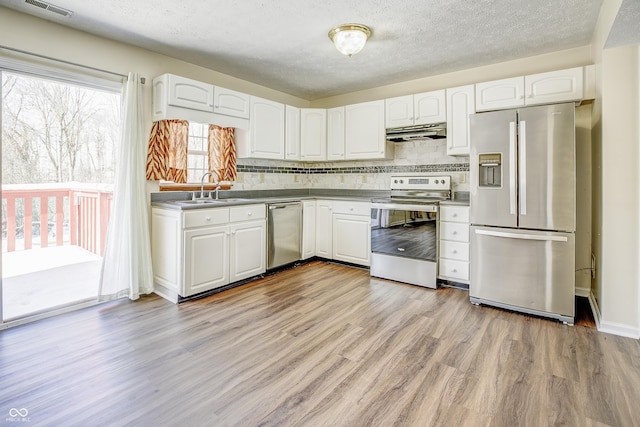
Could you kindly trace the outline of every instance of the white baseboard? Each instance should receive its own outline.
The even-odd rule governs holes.
[[[580,287],[576,287],[575,290],[575,295],[581,297],[589,297],[591,293],[591,289],[590,288]]]
[[[607,333],[620,336],[636,339],[640,339],[640,329],[636,327],[631,327],[627,325],[602,320],[601,314],[596,299],[591,292],[588,297],[592,312],[594,316],[596,327],[599,332]]]
[[[154,283],[154,293],[171,302],[175,304],[178,302],[178,295],[176,292],[156,283]]]

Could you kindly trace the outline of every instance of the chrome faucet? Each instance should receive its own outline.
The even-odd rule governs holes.
[[[201,180],[201,184],[200,195],[197,199],[202,200],[200,199],[205,199],[204,194],[204,181],[207,176],[211,176],[214,177],[216,186],[215,189],[215,198],[217,201],[218,197],[218,193],[220,185],[217,177],[218,176],[213,173],[214,172],[208,171],[202,175]],[[195,193],[195,191],[193,195],[193,200],[196,200]],[[208,198],[211,198],[211,191],[209,191],[209,194]]]

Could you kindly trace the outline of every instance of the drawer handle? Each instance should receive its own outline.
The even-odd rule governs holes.
[[[451,216],[456,217],[459,215],[457,213],[452,213],[454,214]]]
[[[452,272],[456,273],[457,271],[458,270],[454,268],[453,270],[452,268]]]
[[[453,254],[457,254],[459,252],[457,250],[453,250],[452,252]]]
[[[453,231],[452,233],[453,235],[457,235],[457,231]]]
[[[252,216],[252,212],[248,212],[247,216],[248,214],[248,216]]]
[[[355,209],[352,207],[350,207],[349,210],[352,211]]]
[[[207,221],[211,221],[211,217],[209,216],[208,216],[204,219]]]

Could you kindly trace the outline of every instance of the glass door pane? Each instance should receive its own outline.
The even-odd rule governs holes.
[[[120,94],[32,76],[2,72],[2,321],[9,321],[96,298],[107,227],[110,215],[117,145],[120,134]]]

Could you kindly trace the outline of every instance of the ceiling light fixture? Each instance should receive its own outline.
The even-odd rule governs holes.
[[[350,57],[363,49],[368,38],[371,34],[371,30],[366,26],[359,24],[342,24],[331,29],[328,35],[336,47],[341,53]]]

